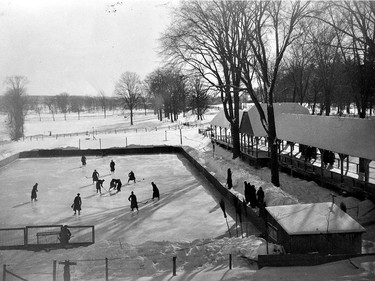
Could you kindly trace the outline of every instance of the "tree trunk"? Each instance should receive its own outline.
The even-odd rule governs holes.
[[[276,133],[276,128],[274,114],[273,104],[271,103],[267,105],[267,109],[269,128],[268,139],[269,143],[268,144],[270,149],[271,157],[271,181],[274,185],[278,187],[280,186],[279,177],[279,164],[278,149]]]

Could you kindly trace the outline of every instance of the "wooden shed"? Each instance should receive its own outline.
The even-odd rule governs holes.
[[[288,253],[300,254],[307,253],[336,254],[357,254],[361,253],[362,241],[362,234],[366,231],[361,225],[332,202],[326,202],[324,203],[298,204],[266,207],[267,223],[267,230],[269,241],[283,245],[284,249]]]

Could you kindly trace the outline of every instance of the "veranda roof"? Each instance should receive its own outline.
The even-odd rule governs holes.
[[[214,126],[218,126],[218,127],[230,129],[230,122],[226,119],[225,114],[223,110],[220,110],[217,115],[211,120],[210,124]],[[243,112],[241,109],[239,112],[239,124],[241,123]]]
[[[296,103],[274,103],[273,106],[274,110],[275,120],[279,118],[281,114],[286,113],[300,114],[304,114],[308,115],[310,111],[306,108]],[[255,106],[254,106],[248,110],[248,118],[250,119],[251,127],[253,132],[252,136],[262,137],[267,136],[266,132],[261,124],[259,112]],[[267,120],[268,120],[267,115],[267,105],[265,104],[261,104],[261,106],[265,114]]]
[[[375,119],[365,119],[331,116],[304,115],[300,114],[280,114],[276,120],[277,138],[328,150],[347,155],[364,158],[371,160],[375,160]]]

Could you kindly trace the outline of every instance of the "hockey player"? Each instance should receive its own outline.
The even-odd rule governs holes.
[[[80,215],[81,207],[82,203],[80,195],[80,193],[77,193],[77,195],[74,199],[74,201],[72,205],[72,207],[74,211],[74,215],[76,215],[77,210],[78,211],[78,215]]]
[[[154,182],[151,183],[153,188],[153,194],[152,199],[153,201],[155,197],[156,198],[159,200],[160,199],[160,195],[159,190]]]
[[[134,211],[132,210],[137,209],[137,213],[139,212],[138,207],[136,195],[135,195],[132,190],[131,194],[128,199],[131,203],[131,211]]]
[[[133,171],[131,171],[128,175],[129,179],[128,180],[128,184],[130,180],[131,182],[133,179],[134,183],[136,183],[136,179]]]
[[[112,160],[111,159],[110,166],[110,172],[113,173],[115,172],[115,162]]]
[[[82,166],[86,166],[86,158],[83,154],[81,158]]]
[[[99,180],[99,174],[95,169],[92,175],[93,183],[94,185],[94,182]]]
[[[104,179],[102,180],[98,179],[96,183],[96,192],[102,194],[101,189],[103,186],[103,182],[105,181]]]
[[[39,183],[35,183],[35,184],[32,189],[31,194],[31,201],[35,200],[36,202],[37,200],[37,196],[38,188],[37,190],[38,184]]]

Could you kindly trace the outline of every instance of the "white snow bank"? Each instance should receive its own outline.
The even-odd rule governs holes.
[[[268,254],[280,254],[284,252],[282,246],[271,243],[268,243],[268,247],[266,240],[257,237],[253,235],[245,238],[232,238],[227,240],[229,240],[226,246],[224,246],[223,251],[226,254],[234,254],[242,256],[254,260],[258,260],[258,255],[267,255],[267,246],[268,248]]]

